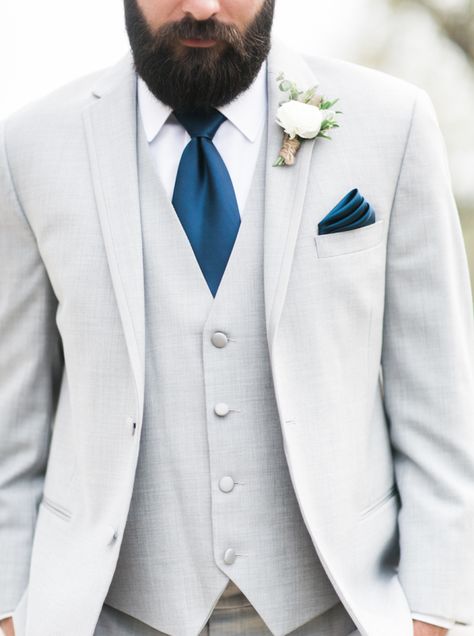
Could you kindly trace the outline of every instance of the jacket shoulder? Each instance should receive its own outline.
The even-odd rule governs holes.
[[[74,153],[84,147],[83,120],[83,112],[96,102],[98,94],[122,85],[124,80],[132,78],[131,56],[128,54],[112,65],[89,73],[68,82],[45,95],[28,103],[0,121],[1,136],[5,154],[13,174],[30,174],[40,169],[43,162],[53,156],[59,157],[68,152]]]
[[[117,76],[130,66],[130,55],[128,54],[114,64],[83,75],[62,85],[43,96],[29,102],[6,117],[1,123],[5,130],[6,139],[12,139],[12,144],[21,143],[22,139],[28,139],[32,142],[39,137],[44,139],[45,135],[54,131],[57,135],[61,130],[65,132],[77,123],[84,108],[95,101],[94,88]]]
[[[413,83],[380,70],[338,58],[331,57],[302,55],[303,57],[318,79],[321,78],[321,88],[324,88],[323,84],[337,85],[346,93],[350,91],[358,95],[366,95],[369,99],[384,96],[386,100],[414,100],[420,92],[425,91]]]
[[[388,73],[359,64],[331,57],[303,56],[318,82],[318,92],[329,99],[339,98],[337,106],[343,113],[343,121],[351,127],[355,126],[366,134],[382,139],[389,135],[395,144],[399,141],[403,144],[410,127],[417,103],[421,104],[426,112],[434,113],[432,102],[425,90],[411,82],[394,76]]]
[[[51,91],[45,95],[35,99],[25,104],[3,119],[4,123],[9,125],[22,124],[26,124],[29,120],[34,121],[39,117],[46,115],[58,115],[62,112],[67,112],[73,110],[77,110],[83,107],[91,97],[91,91],[95,81],[100,77],[104,69],[92,72],[70,81]]]

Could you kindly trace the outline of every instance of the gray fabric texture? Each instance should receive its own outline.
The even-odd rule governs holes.
[[[472,296],[464,244],[448,171],[445,148],[431,101],[423,90],[382,73],[337,60],[300,56],[275,39],[268,60],[268,112],[264,185],[263,224],[262,265],[264,313],[269,362],[285,457],[300,513],[323,568],[362,636],[410,636],[412,610],[470,624],[474,609],[474,385]],[[0,611],[15,610],[19,636],[92,636],[117,565],[133,493],[144,421],[145,391],[145,285],[136,137],[136,78],[129,53],[113,67],[71,83],[10,116],[0,127],[0,412]],[[323,94],[339,98],[344,121],[331,140],[305,140],[292,168],[273,168],[283,135],[274,117],[282,96],[275,79],[281,71],[302,87],[318,83]],[[370,201],[378,221],[370,226],[330,235],[317,236],[317,223],[354,186]],[[224,499],[215,548],[223,547],[229,498]],[[216,477],[230,462],[212,465]],[[224,446],[236,429],[224,430]],[[213,383],[209,403],[219,394]],[[245,575],[240,583],[251,594]]]

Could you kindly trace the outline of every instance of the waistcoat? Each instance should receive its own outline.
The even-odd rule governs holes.
[[[198,636],[230,579],[235,583],[252,604],[274,635],[282,636],[340,602],[320,562],[300,512],[288,470],[272,379],[265,324],[263,274],[264,185],[267,129],[263,132],[256,168],[235,244],[216,295],[212,296],[188,240],[156,170],[138,117],[138,156],[144,261],[146,334],[144,418],[139,456],[131,504],[117,566],[105,602],[172,636]]]

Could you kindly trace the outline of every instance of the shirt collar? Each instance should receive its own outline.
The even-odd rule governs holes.
[[[267,71],[267,61],[265,60],[251,86],[240,94],[231,102],[217,109],[252,142],[255,140],[265,120],[267,107],[266,79]],[[138,102],[142,121],[147,140],[150,144],[159,132],[172,112],[171,108],[155,97],[141,77],[138,75]]]

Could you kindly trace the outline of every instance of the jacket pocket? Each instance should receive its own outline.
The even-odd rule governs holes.
[[[374,502],[361,511],[359,518],[364,519],[374,513],[386,504],[391,501],[395,499],[398,494],[398,490],[396,484],[393,484],[383,495]]]
[[[372,224],[350,230],[337,232],[326,234],[318,234],[314,235],[317,255],[320,258],[324,258],[360,252],[375,247],[381,243],[384,235],[385,219],[383,218]]]
[[[68,521],[72,518],[72,512],[66,508],[62,505],[52,500],[45,496],[44,495],[41,501],[41,504],[45,509],[54,514],[63,520]]]

